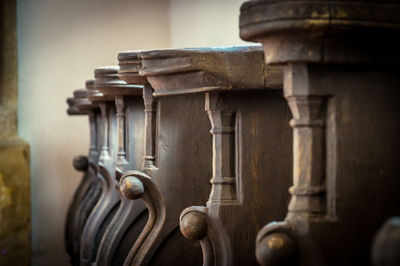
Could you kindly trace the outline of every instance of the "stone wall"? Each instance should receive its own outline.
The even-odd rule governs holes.
[[[30,188],[29,145],[18,137],[17,128],[17,111],[18,87],[17,60],[16,19],[16,0],[0,1],[0,265],[29,265],[31,256],[30,239]]]

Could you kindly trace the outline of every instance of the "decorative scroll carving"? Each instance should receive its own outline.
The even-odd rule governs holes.
[[[127,171],[122,177],[120,181],[120,189],[123,196],[128,199],[133,200],[141,198],[149,211],[149,218],[143,230],[130,251],[123,265],[147,265],[149,262],[157,246],[157,238],[164,224],[166,216],[166,211],[163,198],[156,185],[152,182],[150,177],[143,173],[138,171]]]
[[[150,84],[145,84],[143,91],[143,96],[145,108],[145,153],[143,163],[143,170],[152,170],[156,168],[156,160],[155,156],[156,146],[156,123],[157,103],[153,96],[153,90]]]

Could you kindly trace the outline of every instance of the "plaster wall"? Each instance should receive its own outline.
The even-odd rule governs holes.
[[[191,47],[212,46],[249,45],[255,44],[247,42],[241,40],[239,36],[239,20],[240,6],[246,0],[171,0],[171,7],[170,5],[171,19],[171,46],[175,48]]]

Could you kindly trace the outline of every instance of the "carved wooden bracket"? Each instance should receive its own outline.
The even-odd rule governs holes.
[[[140,74],[146,77],[151,84],[154,90],[154,96],[173,95],[228,90],[257,89],[263,89],[268,82],[264,78],[264,68],[263,55],[261,47],[255,46],[246,46],[241,47],[208,47],[189,49],[158,50],[141,52],[140,55],[144,60]],[[165,61],[168,65],[156,64]],[[227,64],[231,67],[228,72],[226,68]]]
[[[166,216],[166,211],[164,201],[162,196],[156,185],[151,180],[151,178],[144,173],[137,171],[127,171],[122,177],[120,181],[120,189],[123,196],[129,200],[142,199],[146,206],[149,212],[149,217],[145,226],[129,253],[123,265],[147,265],[149,262],[157,246],[158,239],[157,238],[164,224]]]

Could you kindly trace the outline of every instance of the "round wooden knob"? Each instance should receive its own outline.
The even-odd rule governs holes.
[[[383,266],[381,265],[390,266],[400,265],[400,217],[394,217],[389,219],[378,232],[374,240],[372,251],[373,265],[378,266]]]
[[[258,262],[262,265],[275,266],[282,265],[295,265],[295,259],[297,251],[297,246],[295,242],[291,237],[286,234],[282,233],[272,233],[263,238],[261,242],[258,243],[256,250],[256,255]]]
[[[139,198],[143,195],[145,190],[142,182],[137,178],[133,176],[126,176],[122,181],[120,186],[120,190],[122,194],[125,198],[133,200]]]
[[[87,156],[79,155],[81,156],[76,156],[73,160],[73,165],[76,170],[81,171],[86,171],[88,168],[88,160]]]
[[[206,234],[207,232],[207,222],[205,218],[201,213],[197,212],[188,212],[181,218],[180,225],[180,229],[182,233],[186,238],[194,240],[199,240],[203,238]]]

